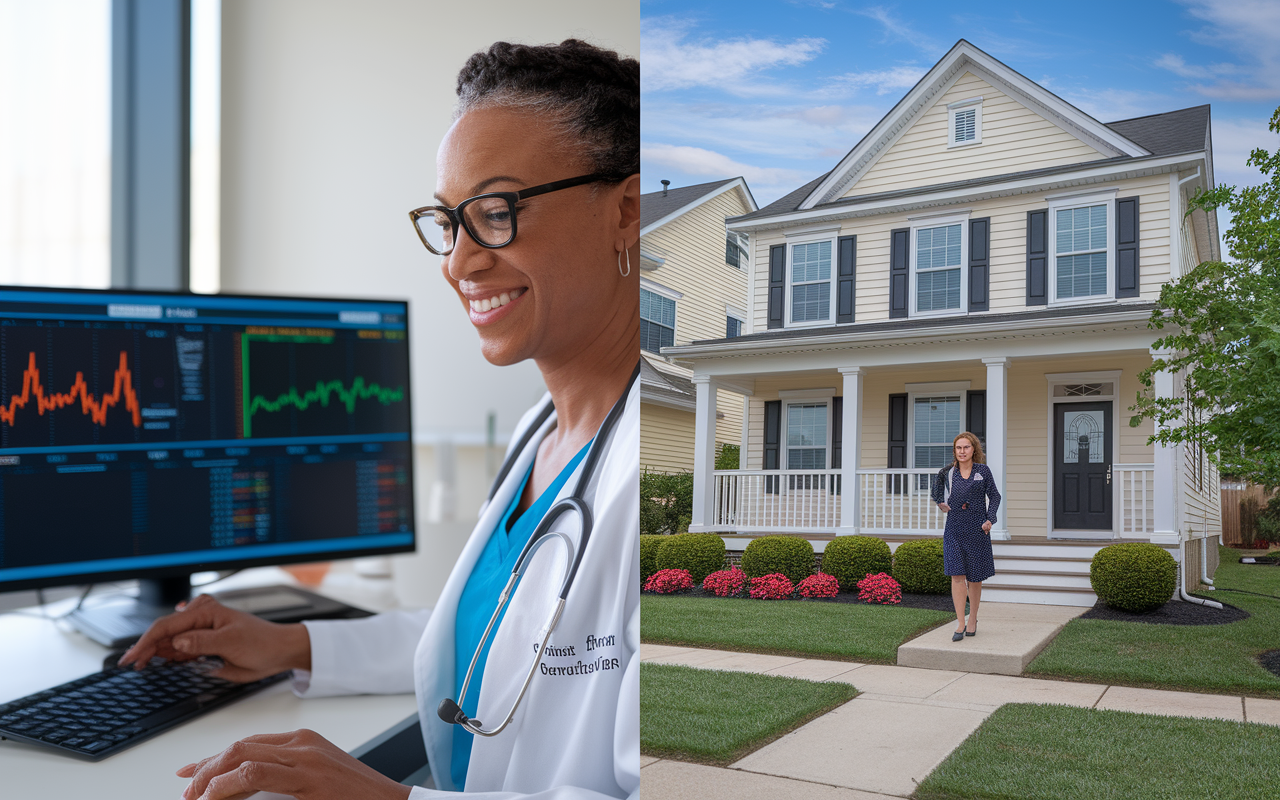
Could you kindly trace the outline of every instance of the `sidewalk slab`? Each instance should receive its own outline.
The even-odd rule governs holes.
[[[647,756],[642,754],[640,758],[640,764],[642,769],[650,765],[659,761],[660,759],[651,756]]]
[[[1243,722],[1244,712],[1240,697],[1115,686],[1111,686],[1095,706],[1100,709],[1110,709],[1157,715],[1202,718],[1218,718]]]
[[[705,666],[708,662],[716,661],[737,654],[729,651],[694,649],[690,648],[679,652],[647,658],[642,657],[645,663],[666,664],[712,668]]]
[[[908,667],[880,665],[867,665],[858,669],[854,675],[845,676],[845,682],[856,679],[856,688],[863,692],[899,697],[926,698],[938,691],[948,684],[960,678],[964,673],[941,670],[916,669]]]
[[[1086,608],[1005,603],[980,604],[976,635],[957,642],[951,641],[956,625],[949,623],[925,633],[897,648],[897,660],[900,665],[931,669],[945,669],[973,673],[1020,675],[1026,666],[1061,630],[1067,622],[1085,612]]]
[[[858,698],[815,720],[731,765],[734,769],[892,795],[909,796],[923,779],[981,724],[987,712]]]
[[[747,653],[727,652],[721,652],[722,657],[712,660],[702,661],[697,665],[703,669],[761,673],[795,664],[806,660],[799,657],[793,657]]]
[[[1251,698],[1244,698],[1246,721],[1274,725],[1280,725],[1280,700]]]
[[[862,663],[833,661],[814,659],[805,659],[795,663],[772,669],[764,674],[798,678],[814,681],[834,681],[854,684],[854,676],[859,668],[864,667]]]
[[[644,800],[775,800],[779,798],[811,798],[815,800],[890,800],[893,796],[771,776],[746,773],[735,770],[664,760],[644,769],[641,792]]]
[[[640,650],[640,656],[642,661],[646,661],[651,659],[672,656],[695,651],[695,648],[644,643],[641,643]]]
[[[929,701],[963,702],[998,706],[1007,703],[1026,703],[1053,704],[1092,708],[1107,689],[1107,685],[1044,680],[988,674],[967,674],[930,696]]]

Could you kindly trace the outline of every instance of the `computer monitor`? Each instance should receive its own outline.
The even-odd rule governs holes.
[[[415,547],[407,309],[405,302],[49,289],[0,288],[0,591],[141,578],[140,607],[120,612],[155,617],[189,594],[192,572],[408,552]]]

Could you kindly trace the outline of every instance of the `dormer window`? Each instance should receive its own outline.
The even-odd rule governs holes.
[[[977,97],[956,102],[948,105],[948,147],[966,146],[980,144],[982,136],[981,125],[982,97]]]

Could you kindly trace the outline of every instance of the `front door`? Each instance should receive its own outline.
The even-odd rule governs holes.
[[[1060,530],[1111,531],[1113,526],[1111,476],[1112,454],[1112,402],[1059,403],[1054,406],[1054,528]]]

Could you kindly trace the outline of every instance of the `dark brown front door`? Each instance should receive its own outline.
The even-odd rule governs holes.
[[[1060,403],[1054,406],[1054,528],[1069,530],[1111,530],[1113,526],[1111,478],[1112,452],[1112,402]]]

